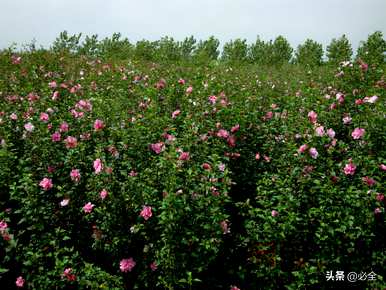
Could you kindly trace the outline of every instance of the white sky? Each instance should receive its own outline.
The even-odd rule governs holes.
[[[346,34],[355,48],[361,40],[365,40],[370,33],[380,29],[386,38],[386,0],[232,0],[84,0],[0,0],[0,48],[7,47],[13,43],[22,44],[28,43],[35,38],[38,45],[49,45],[64,29],[71,33],[98,34],[100,39],[115,32],[120,32],[132,42],[142,39],[154,40],[166,35],[171,36],[178,40],[193,34],[198,39],[203,39],[214,34],[222,43],[235,38],[245,38],[250,42],[254,42],[258,34],[265,40],[273,39],[280,34],[285,36],[294,48],[308,38],[312,38],[325,46],[334,38]]]

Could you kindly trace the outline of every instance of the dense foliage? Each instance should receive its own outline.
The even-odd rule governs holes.
[[[357,281],[354,286],[364,289],[383,289],[386,285],[385,173],[386,169],[385,65],[379,57],[382,49],[375,48],[378,38],[362,45],[370,62],[360,59],[353,61],[347,60],[335,66],[320,66],[320,46],[310,40],[298,49],[299,64],[288,64],[293,50],[282,36],[269,43],[258,40],[250,49],[241,38],[225,46],[224,63],[215,62],[219,55],[219,42],[214,37],[197,43],[193,36],[178,43],[167,37],[156,42],[140,41],[135,46],[118,34],[99,42],[96,36],[89,37],[80,45],[80,37],[62,33],[50,51],[39,50],[17,53],[10,49],[0,54],[0,281],[5,290],[20,287],[32,289],[302,289],[343,287],[344,282],[326,280],[326,271],[364,272],[376,274],[374,281]],[[305,66],[301,59],[311,59],[313,66]],[[278,64],[282,66],[256,66],[251,59],[265,65]],[[182,55],[186,62],[180,63]]]
[[[323,59],[324,53],[322,45],[310,39],[299,45],[295,52],[284,36],[278,36],[274,40],[262,41],[258,35],[255,42],[250,44],[244,39],[231,40],[224,44],[221,53],[219,48],[220,42],[213,35],[206,40],[197,41],[193,36],[187,37],[182,41],[177,41],[170,37],[164,37],[156,41],[140,40],[134,45],[126,38],[122,38],[121,33],[114,33],[111,38],[107,37],[99,41],[97,35],[87,36],[81,42],[82,34],[69,35],[65,30],[57,38],[50,49],[56,52],[69,52],[90,57],[98,57],[107,60],[127,58],[144,61],[151,61],[160,63],[179,62],[192,62],[202,64],[217,60],[233,64],[248,63],[259,65],[279,66],[291,62],[314,66],[321,65],[325,62],[337,66],[342,62],[351,60],[353,53],[350,42],[344,34],[338,39],[333,39],[326,49],[326,60]],[[377,31],[369,36],[366,41],[361,42],[356,55],[356,59],[360,59],[367,63],[381,64],[385,62],[386,43],[381,32]],[[36,50],[36,45],[33,41],[29,46],[31,50]]]

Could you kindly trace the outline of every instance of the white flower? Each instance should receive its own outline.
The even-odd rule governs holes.
[[[60,206],[64,207],[68,205],[69,203],[69,199],[64,199],[60,202]]]
[[[34,126],[31,122],[29,122],[25,124],[24,127],[26,130],[26,131],[31,132],[33,131],[35,127]]]

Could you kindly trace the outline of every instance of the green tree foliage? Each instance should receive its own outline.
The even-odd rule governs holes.
[[[249,46],[248,53],[248,59],[253,63],[261,65],[266,65],[270,63],[270,59],[272,55],[272,41],[267,43],[262,40],[258,36],[255,42]]]
[[[192,36],[188,37],[187,37],[179,44],[180,48],[181,57],[184,59],[190,59],[196,47],[196,39]]]
[[[282,36],[278,36],[274,41],[272,44],[272,64],[277,65],[281,65],[287,63],[291,60],[293,50],[288,41]]]
[[[134,52],[134,58],[143,60],[154,61],[156,55],[155,55],[157,44],[157,43],[146,40],[141,40],[136,43],[136,44]]]
[[[234,62],[245,62],[247,59],[248,50],[248,46],[246,40],[247,39],[235,39],[237,40],[227,42],[224,46],[222,55],[222,59],[225,61]]]
[[[219,40],[217,39],[213,36],[210,37],[210,38],[204,41],[201,40],[198,44],[196,49],[194,53],[196,60],[200,61],[217,60],[219,53],[220,53],[218,49],[219,45]]]
[[[296,60],[295,58],[295,62],[300,64],[303,65],[308,65],[312,66],[319,65],[322,63],[323,52],[323,49],[322,44],[316,42],[310,39],[307,39],[304,44],[299,45],[295,54]]]
[[[114,56],[120,58],[124,58],[129,56],[132,54],[133,46],[129,41],[127,38],[121,39],[121,34],[119,33],[114,33],[111,38],[107,38],[107,37],[101,41],[100,46],[100,54],[104,56],[110,57]]]
[[[174,61],[179,60],[181,56],[180,50],[179,43],[175,41],[172,37],[164,36],[166,37],[162,37],[159,41],[156,41],[157,59],[161,61],[163,60],[167,60]]]
[[[55,40],[52,46],[52,50],[56,52],[64,52],[62,51],[71,52],[77,52],[79,48],[79,44],[82,33],[71,35],[69,35],[67,31],[64,31],[60,33],[60,34]]]
[[[353,51],[351,45],[349,41],[345,35],[344,35],[337,39],[334,38],[331,42],[327,47],[327,54],[328,62],[336,65],[340,63],[340,62],[347,61],[351,60]]]
[[[381,31],[377,31],[369,36],[366,42],[362,42],[358,49],[357,54],[357,58],[358,58],[368,63],[373,64],[381,64],[385,62],[386,50],[386,42]]]
[[[97,35],[93,35],[90,37],[91,36],[86,36],[85,39],[79,49],[79,53],[84,55],[91,56],[97,56],[99,52],[99,44],[98,37]]]

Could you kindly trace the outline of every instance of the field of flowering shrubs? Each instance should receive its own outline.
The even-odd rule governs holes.
[[[334,271],[375,273],[375,279],[350,284],[362,289],[379,289],[386,286],[386,243],[385,210],[386,138],[384,65],[353,61],[334,66],[306,67],[295,65],[276,67],[261,67],[210,62],[204,65],[105,59],[41,50],[20,54],[4,51],[0,56],[0,280],[1,289],[183,289],[322,289],[343,287],[344,281],[327,281],[326,272]]]

